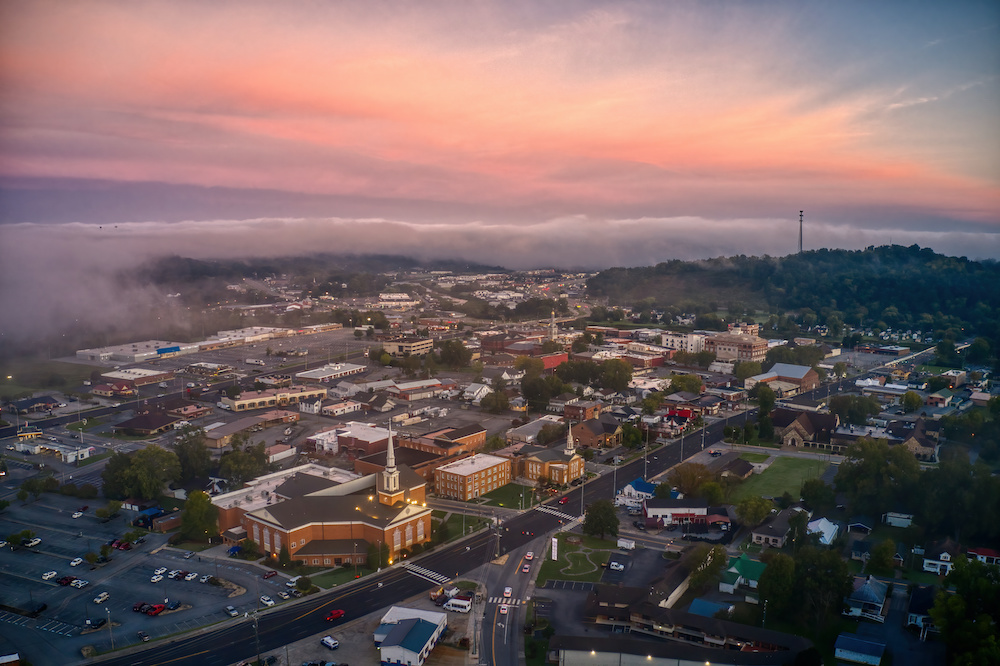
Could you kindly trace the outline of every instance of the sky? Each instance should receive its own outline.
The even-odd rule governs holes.
[[[735,254],[785,255],[797,250],[799,210],[805,210],[804,248],[916,244],[971,258],[1000,258],[1000,3],[899,1],[695,2],[444,1],[440,2],[115,2],[34,2],[0,3],[0,281],[41,295],[165,254],[205,257],[351,251],[459,258],[517,268],[552,266],[593,269]]]

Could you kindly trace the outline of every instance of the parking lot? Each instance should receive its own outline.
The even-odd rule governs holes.
[[[287,578],[280,576],[262,580],[261,569],[247,563],[226,558],[184,558],[185,552],[164,546],[167,536],[152,534],[128,551],[114,550],[108,563],[92,567],[86,562],[70,567],[71,560],[100,550],[101,545],[121,536],[131,528],[125,515],[103,524],[94,517],[94,511],[102,502],[93,503],[79,519],[71,516],[80,506],[80,500],[44,493],[36,502],[14,503],[0,517],[0,539],[29,528],[41,542],[33,548],[10,544],[0,549],[0,575],[3,581],[0,603],[9,608],[0,612],[0,632],[37,663],[68,663],[80,660],[82,646],[93,645],[100,651],[110,648],[112,635],[116,649],[139,642],[138,630],[156,638],[227,619],[223,609],[232,604],[240,615],[257,607],[259,595],[268,595],[280,603]],[[139,601],[155,604],[181,603],[176,610],[150,616],[133,611],[133,606]],[[150,582],[156,568],[196,572],[199,576],[190,581],[166,578],[158,583]],[[199,580],[206,574],[228,580],[244,589],[238,596],[229,597],[231,590]],[[82,588],[58,584],[67,575],[90,581]],[[93,632],[86,621],[109,620],[113,623],[110,633],[106,625]],[[33,610],[45,607],[36,618],[19,614],[12,609]],[[107,602],[93,603],[100,592],[108,592]],[[56,571],[52,578],[43,581],[44,573]]]

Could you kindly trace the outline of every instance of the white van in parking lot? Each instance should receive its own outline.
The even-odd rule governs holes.
[[[460,599],[450,599],[443,607],[445,610],[454,611],[462,613],[469,613],[472,605],[471,601]]]

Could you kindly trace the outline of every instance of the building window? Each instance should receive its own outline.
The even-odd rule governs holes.
[[[323,562],[325,565],[329,565],[331,563],[330,558],[324,558]],[[318,564],[318,561],[317,562]]]
[[[319,559],[317,558],[313,558],[312,560],[312,564],[314,565],[318,565],[319,563]]]
[[[402,535],[400,530],[398,528],[394,531],[393,538],[394,548],[399,551],[401,544],[401,539]]]
[[[424,524],[423,520],[418,520],[417,525],[417,540],[421,542],[424,540]]]

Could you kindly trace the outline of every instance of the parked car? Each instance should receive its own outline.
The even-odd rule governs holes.
[[[611,570],[616,571],[624,571],[625,568],[623,564],[616,561],[613,561],[608,565]]]
[[[199,579],[201,583],[207,583],[214,577],[211,575],[204,575]]]
[[[168,571],[166,567],[159,567],[154,571],[154,575],[162,575],[166,573]]]
[[[72,560],[71,560],[69,564],[73,567],[78,566],[83,563],[83,559],[79,557],[77,557]]]
[[[270,607],[274,606],[276,602],[267,595],[262,595],[259,602],[265,606]]]
[[[268,579],[273,577],[277,575],[277,572],[273,570],[264,573],[262,576],[263,579]]]
[[[37,537],[24,541],[24,545],[28,547],[33,547],[37,546],[41,543],[41,539]]]
[[[189,551],[184,554],[184,559],[190,559],[196,554],[192,551]]]
[[[127,541],[122,541],[117,547],[117,549],[127,551],[132,549],[132,547],[131,543]]]
[[[154,604],[150,609],[146,611],[146,614],[150,616],[156,616],[163,612],[167,607],[163,604]]]
[[[335,649],[339,648],[339,641],[335,639],[331,636],[324,636],[321,640],[321,644],[330,649]]]
[[[133,605],[133,612],[140,612],[140,609],[144,606],[148,606],[147,602],[141,601],[137,602]]]
[[[184,576],[184,580],[186,581],[190,581],[194,580],[200,576],[195,572],[190,572]]]
[[[138,638],[143,642],[147,642],[150,640],[150,636],[145,632],[141,630],[140,629],[137,633]]]
[[[167,610],[174,610],[178,609],[181,604],[181,602],[176,600],[175,601],[171,601],[167,606]]]
[[[231,617],[237,617],[239,614],[235,607],[231,605],[225,607],[224,611]]]
[[[104,603],[111,596],[107,591],[103,591],[96,596],[93,600],[93,603],[98,604]]]
[[[77,519],[83,516],[84,515],[82,511],[77,511],[72,514],[72,519]]]
[[[164,579],[163,575],[156,574],[151,577],[150,582],[154,584],[160,582]]]
[[[49,580],[57,576],[57,572],[53,570],[52,570],[42,574],[41,578],[44,580]]]
[[[709,450],[709,455],[713,457],[719,457],[723,455],[723,452],[718,450]]]
[[[81,589],[89,585],[89,581],[82,579],[75,579],[69,585],[75,588]]]
[[[177,578],[182,572],[179,570],[171,570],[167,575],[168,578],[173,579]]]
[[[284,600],[288,600],[292,597],[290,597],[290,593],[285,591],[279,591],[278,594],[279,597]]]
[[[57,581],[61,586],[67,586],[71,584],[73,580],[77,580],[75,576],[65,576]]]

